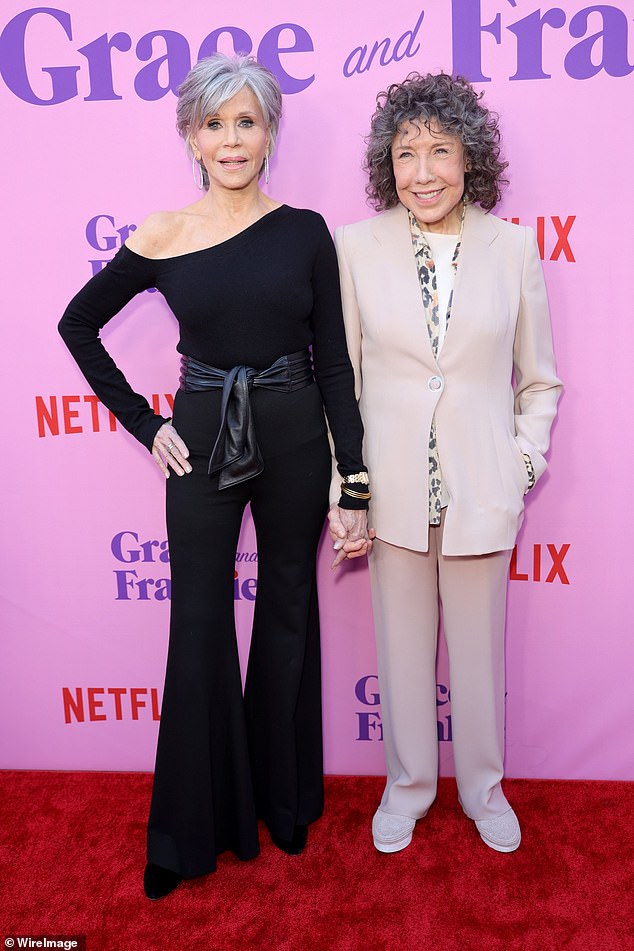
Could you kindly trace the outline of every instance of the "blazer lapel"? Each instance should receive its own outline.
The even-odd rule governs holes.
[[[463,233],[457,271],[454,283],[451,314],[440,358],[447,352],[447,346],[452,344],[452,340],[460,335],[460,326],[463,320],[468,319],[470,303],[480,281],[485,281],[490,268],[489,247],[498,237],[499,232],[494,220],[478,206],[468,205],[466,209]],[[469,280],[469,274],[477,276],[475,282]]]
[[[418,350],[426,363],[436,364],[427,326],[417,268],[413,250],[407,210],[400,202],[397,206],[377,216],[373,221],[373,236],[380,246],[384,266],[391,276],[391,287],[395,293],[390,295],[389,310],[405,329],[412,343],[412,350]]]

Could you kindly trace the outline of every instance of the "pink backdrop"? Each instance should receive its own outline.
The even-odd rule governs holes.
[[[209,52],[218,38],[221,50],[251,45],[280,74],[287,94],[278,152],[272,161],[271,195],[290,204],[318,209],[332,227],[367,216],[360,159],[376,92],[413,69],[463,71],[484,89],[489,105],[501,112],[511,183],[498,213],[535,226],[542,238],[559,370],[566,387],[554,433],[551,467],[529,502],[509,585],[507,774],[526,777],[633,778],[631,672],[634,665],[631,490],[634,459],[630,406],[625,387],[634,343],[631,307],[632,83],[632,0],[594,7],[572,0],[538,10],[534,0],[403,0],[396,5],[334,2],[248,3],[235,7],[114,0],[99,6],[69,0],[59,7],[39,8],[4,2],[0,43],[4,186],[2,353],[5,559],[1,576],[3,767],[69,769],[152,769],[166,648],[168,612],[162,477],[145,450],[124,432],[114,433],[56,333],[56,322],[75,291],[150,211],[182,206],[196,197],[187,160],[174,129],[175,99],[171,91],[204,41]],[[381,773],[383,763],[367,568],[359,564],[332,576],[328,545],[320,551],[326,770],[335,773]],[[144,293],[107,327],[104,340],[137,389],[154,398],[165,415],[177,381],[176,326],[159,294]],[[245,520],[236,567],[236,605],[241,656],[246,657],[257,570],[253,530]],[[445,741],[450,731],[446,655],[440,652],[438,728]],[[450,743],[440,742],[443,772],[451,772]]]

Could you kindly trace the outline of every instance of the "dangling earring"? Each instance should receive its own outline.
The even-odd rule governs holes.
[[[266,153],[265,152],[264,167],[265,182],[268,186],[269,182],[269,160],[268,149]]]
[[[199,162],[197,161],[195,156],[192,156],[192,173],[195,186],[201,191],[204,187],[204,181],[202,168]],[[196,169],[198,169],[198,176],[196,170]]]

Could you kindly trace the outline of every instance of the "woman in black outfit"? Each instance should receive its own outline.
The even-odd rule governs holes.
[[[179,89],[178,128],[190,149],[195,180],[206,191],[201,200],[177,212],[152,215],[71,302],[60,323],[60,332],[97,396],[153,454],[167,481],[167,520],[172,579],[170,640],[149,825],[144,891],[153,900],[170,893],[181,880],[214,871],[217,854],[229,849],[245,860],[259,854],[257,818],[264,820],[277,847],[296,855],[305,847],[308,826],[323,809],[319,628],[316,587],[316,551],[327,508],[331,463],[323,408],[328,416],[342,481],[342,496],[329,515],[340,533],[338,561],[368,552],[366,512],[369,491],[362,459],[362,432],[343,328],[336,256],[328,229],[320,215],[275,202],[259,189],[259,175],[266,174],[281,112],[281,93],[275,77],[251,58],[217,55],[198,62]],[[98,331],[136,294],[153,286],[162,292],[180,325],[181,376],[171,421],[156,415],[143,397],[135,394],[101,344]],[[245,691],[243,699],[235,633],[233,587],[235,555],[243,511],[250,502],[258,543],[258,588]]]

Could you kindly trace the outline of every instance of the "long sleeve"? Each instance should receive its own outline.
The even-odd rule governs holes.
[[[345,243],[345,227],[336,228],[334,238],[339,268],[344,328],[348,353],[354,376],[355,397],[358,403],[361,396],[362,388],[362,371],[361,362],[362,336],[360,315],[353,282],[346,256]],[[337,500],[339,489],[339,482],[336,460],[333,454],[333,461],[330,494],[331,503]]]
[[[89,281],[70,302],[58,326],[59,332],[92,389],[101,401],[116,417],[126,429],[150,451],[157,431],[166,420],[162,416],[156,415],[145,398],[133,390],[102,344],[99,332],[136,294],[154,285],[154,262],[138,255],[123,246],[112,261]]]
[[[534,232],[527,227],[522,278],[521,297],[514,346],[515,394],[515,425],[517,442],[521,450],[530,456],[537,480],[543,473],[547,464],[544,457],[549,447],[550,433],[562,387],[556,372],[546,288]]]
[[[354,390],[354,376],[347,348],[343,319],[337,257],[332,239],[324,222],[320,219],[323,230],[314,265],[313,276],[314,305],[311,320],[314,335],[313,354],[316,378],[321,392],[332,436],[339,474],[344,475],[366,470],[362,457],[363,427]]]

